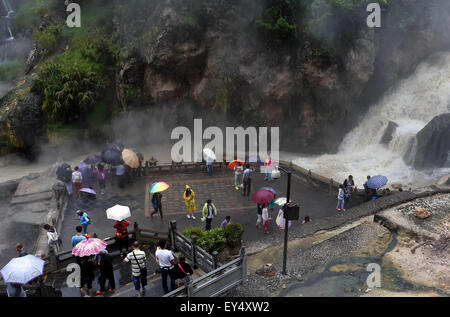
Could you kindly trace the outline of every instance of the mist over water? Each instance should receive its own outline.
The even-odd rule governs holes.
[[[388,92],[379,103],[371,106],[369,111],[353,130],[346,135],[340,146],[337,154],[329,154],[311,157],[298,157],[292,162],[324,176],[329,177],[341,182],[350,174],[354,176],[356,183],[360,188],[368,175],[386,174],[390,183],[398,183],[415,188],[433,183],[441,176],[450,173],[450,169],[438,169],[420,172],[405,164],[402,158],[408,148],[409,143],[419,131],[423,128],[436,116],[450,111],[450,53],[444,53],[435,56],[420,64],[413,75],[402,81]],[[391,141],[387,146],[379,143],[390,120],[398,124],[398,126]]]

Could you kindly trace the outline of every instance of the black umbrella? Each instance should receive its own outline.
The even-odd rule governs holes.
[[[62,164],[62,165],[58,167],[56,173],[58,181],[59,180],[64,181],[62,182],[67,182],[71,181],[72,174],[72,170],[69,164],[65,163]]]
[[[102,159],[100,156],[93,154],[91,154],[87,156],[85,160],[84,158],[84,162],[89,165],[94,165],[100,163]]]
[[[106,163],[113,165],[118,165],[123,164],[122,156],[121,152],[115,150],[107,149],[102,152],[102,160]]]
[[[107,144],[104,150],[104,151],[107,150],[112,150],[117,151],[121,153],[124,149],[124,146],[122,144],[118,143],[111,143]]]

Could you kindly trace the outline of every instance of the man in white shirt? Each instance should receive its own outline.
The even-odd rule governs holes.
[[[171,251],[165,249],[166,247],[166,241],[161,239],[158,243],[158,247],[156,253],[155,251],[155,256],[159,264],[160,268],[162,283],[162,287],[166,295],[169,291],[167,284],[167,277],[170,276],[170,291],[173,291],[175,288],[175,279],[173,275],[173,271],[175,263],[174,257]]]
[[[72,180],[74,192],[74,196],[76,197],[80,195],[79,192],[82,187],[82,174],[79,170],[78,166],[77,165],[74,169],[74,171],[72,174]]]

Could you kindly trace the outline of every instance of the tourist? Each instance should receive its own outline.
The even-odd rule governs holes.
[[[346,180],[345,178],[343,185],[344,185],[345,195],[345,199],[344,197],[345,203],[347,205],[354,190],[355,186],[355,185],[352,174],[351,176],[350,174]]]
[[[88,224],[90,223],[90,219],[87,214],[87,213],[80,210],[78,210],[77,212],[78,218],[79,216],[80,223],[83,229],[83,233],[85,234],[89,233],[87,231]]]
[[[74,196],[76,197],[80,197],[80,190],[82,187],[82,175],[80,171],[78,166],[76,166],[72,174],[72,180],[74,192]]]
[[[76,229],[76,236],[75,234],[72,238],[72,247],[74,247],[80,242],[86,239],[86,237],[82,235],[83,228],[81,226],[77,226]]]
[[[194,220],[196,219],[194,215],[195,209],[196,209],[195,198],[195,192],[188,186],[190,185],[186,185],[186,189],[183,195],[184,198],[187,211],[187,217],[188,219],[192,218]]]
[[[162,194],[159,192],[155,193],[154,193],[152,197],[152,205],[154,209],[154,210],[151,214],[151,218],[153,218],[153,215],[159,212],[161,217],[162,222],[163,221],[165,220],[163,216],[162,205]]]
[[[263,205],[259,204],[257,204],[257,217],[256,228],[260,228],[262,223],[262,215]]]
[[[101,195],[104,195],[105,193],[106,181],[106,175],[103,164],[98,164],[97,167],[97,169],[94,169],[93,173],[97,174],[97,178],[100,190]]]
[[[95,277],[95,265],[91,258],[92,257],[83,257],[82,256],[80,265],[81,279],[80,290],[84,297],[92,297],[93,293],[92,284]],[[86,284],[87,288],[84,287]]]
[[[364,185],[365,201],[370,201],[371,199],[371,190],[367,185],[367,183],[371,177],[370,174],[368,177],[367,175],[367,180],[364,184],[363,187]]]
[[[264,205],[263,209],[262,207],[262,214],[261,214],[263,226],[262,224],[262,231],[263,233],[268,234],[269,232],[269,222],[268,224],[269,218],[269,214],[267,205]]]
[[[6,283],[7,296],[10,297],[27,297],[22,285],[21,284],[11,283]]]
[[[243,194],[244,196],[248,196],[250,195],[251,187],[251,175],[254,170],[250,168],[250,164],[246,164],[246,168],[243,173],[242,179],[243,187]]]
[[[212,176],[213,168],[213,164],[214,160],[211,158],[207,156],[206,159],[206,163],[207,171],[209,176]]]
[[[270,155],[266,160],[264,164],[265,168],[265,176],[264,180],[266,180],[273,181],[272,174],[273,166],[272,161],[270,157]]]
[[[22,257],[28,255],[28,254],[26,250],[21,243],[17,243],[15,246],[15,248],[18,253],[18,257]]]
[[[96,263],[100,270],[100,275],[99,280],[100,290],[95,293],[101,295],[105,294],[105,288],[107,279],[109,284],[108,292],[113,292],[115,288],[115,283],[113,263],[112,257],[108,253],[105,249],[98,255]]]
[[[225,217],[225,220],[223,220],[220,226],[221,229],[224,229],[226,225],[229,225],[227,224],[231,223],[231,215],[230,217],[229,215]]]
[[[205,203],[203,207],[202,212],[203,217],[201,219],[202,221],[206,221],[205,231],[206,230],[207,231],[211,230],[211,226],[213,218],[216,216],[217,216],[217,211],[215,205],[213,204],[211,199],[208,199],[206,203]]]
[[[173,273],[173,277],[178,288],[184,284],[184,280],[187,276],[188,272],[192,277],[193,271],[192,266],[187,263],[186,264],[186,259],[184,256],[180,256],[179,259],[179,263],[174,266]],[[183,280],[179,282],[176,281],[179,280]]]
[[[170,291],[173,291],[175,288],[175,279],[173,274],[174,272],[174,266],[175,264],[174,257],[171,251],[166,250],[166,241],[161,239],[158,243],[158,248],[156,252],[155,251],[155,256],[159,264],[162,282],[162,287],[166,295],[169,291],[167,284],[167,279],[170,275]]]
[[[345,211],[344,206],[344,202],[345,194],[344,185],[342,184],[339,185],[338,194],[338,201],[337,205],[336,210],[341,211],[339,210]]]
[[[238,190],[239,190],[241,185],[241,181],[242,177],[241,177],[243,170],[243,166],[241,162],[239,161],[237,161],[237,163],[234,167],[235,185],[235,189]]]
[[[59,250],[59,248],[61,244],[61,240],[60,240],[55,228],[52,226],[48,224],[46,224],[42,227],[47,231],[47,241],[49,248],[49,249],[53,249],[53,252],[56,254]]]
[[[124,188],[125,178],[124,173],[125,175],[125,169],[123,164],[119,164],[111,167],[115,169],[115,173],[117,181],[119,188]]]
[[[132,276],[135,289],[139,297],[145,296],[147,281],[146,256],[145,252],[140,250],[140,243],[137,241],[135,241],[132,246],[133,246],[133,251],[127,254],[123,261],[124,262],[131,262],[132,268]]]
[[[126,220],[125,219],[121,221],[116,221],[112,227],[116,229],[115,240],[121,255],[124,254],[125,256],[128,249],[128,241],[129,241],[128,237],[129,233],[127,228],[130,224],[131,223]],[[124,251],[122,253],[122,247]]]

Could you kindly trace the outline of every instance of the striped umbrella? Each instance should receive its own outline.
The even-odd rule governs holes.
[[[96,238],[88,238],[80,242],[73,248],[72,253],[73,255],[81,257],[95,255],[106,249],[107,243],[104,241],[100,239]]]
[[[155,183],[151,184],[149,188],[149,192],[153,194],[154,193],[161,192],[166,190],[171,186],[167,184],[168,183],[161,181],[157,181],[159,182],[153,182]]]

